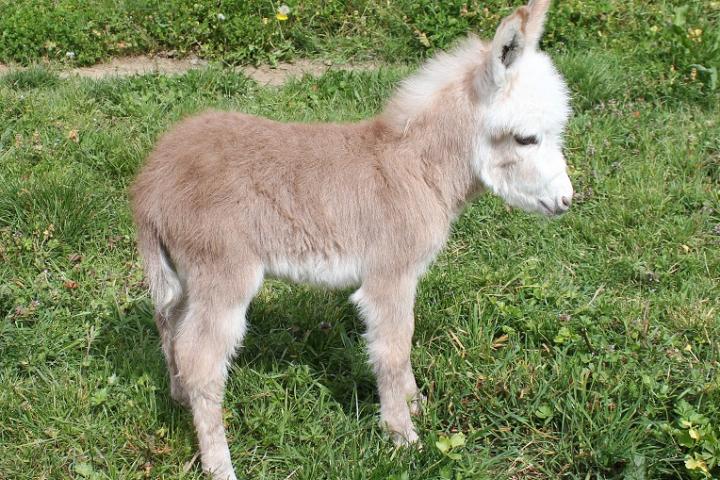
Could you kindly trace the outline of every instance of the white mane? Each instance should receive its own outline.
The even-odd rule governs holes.
[[[468,73],[483,63],[484,59],[489,47],[475,36],[471,35],[449,52],[441,52],[426,62],[420,70],[403,81],[388,103],[384,115],[390,123],[400,129],[404,129],[411,122],[431,106],[438,93],[450,89],[454,86],[461,87]]]

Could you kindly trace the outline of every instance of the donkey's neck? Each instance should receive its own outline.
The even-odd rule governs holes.
[[[429,119],[427,124],[420,126],[414,134],[421,153],[421,159],[425,170],[427,183],[437,190],[449,211],[454,218],[479,189],[479,184],[473,171],[472,164],[474,133],[467,128],[472,122],[463,122],[457,111],[444,110]]]
[[[380,122],[387,121],[390,128],[395,130],[397,151],[402,152],[397,159],[405,164],[409,172],[423,180],[436,196],[439,204],[445,211],[448,218],[453,219],[458,215],[466,203],[480,191],[481,187],[472,167],[472,160],[474,145],[473,114],[467,101],[460,92],[453,89],[434,99],[433,103],[424,108],[419,116],[407,120],[404,126],[392,123],[392,109],[386,110],[380,118]]]
[[[478,39],[471,36],[449,53],[442,53],[425,63],[421,69],[402,83],[394,94],[380,117],[401,140],[403,150],[413,152],[414,158],[406,158],[406,162],[415,163],[416,172],[422,172],[423,180],[434,190],[450,218],[454,218],[462,208],[481,188],[473,169],[473,153],[478,123],[472,99],[474,79],[487,47]]]

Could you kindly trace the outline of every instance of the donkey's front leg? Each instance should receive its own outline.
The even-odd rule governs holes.
[[[408,276],[400,278],[371,278],[364,281],[362,287],[350,298],[358,307],[368,329],[365,335],[368,345],[369,357],[377,379],[381,408],[381,421],[389,430],[396,444],[415,443],[418,439],[410,415],[409,402],[416,403],[420,397],[411,368],[410,354],[414,325],[413,310],[417,278]]]

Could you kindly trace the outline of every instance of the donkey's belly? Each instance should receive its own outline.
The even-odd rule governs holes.
[[[361,280],[360,260],[347,257],[337,257],[329,258],[318,256],[300,259],[278,258],[273,258],[266,261],[264,267],[266,276],[288,280],[299,283],[318,285],[336,288],[341,288],[359,285]]]

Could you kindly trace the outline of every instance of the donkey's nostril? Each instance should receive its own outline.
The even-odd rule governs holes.
[[[564,196],[561,199],[562,205],[568,208],[570,207],[572,199],[570,198],[572,197]]]

